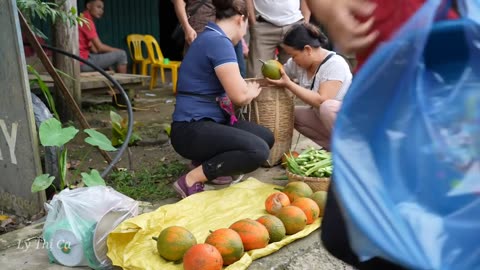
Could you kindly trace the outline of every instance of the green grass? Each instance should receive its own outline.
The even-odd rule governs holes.
[[[107,184],[112,186],[117,191],[136,200],[155,202],[175,196],[175,192],[173,189],[172,184],[178,177],[187,172],[187,166],[175,160],[174,162],[162,164],[157,167],[135,172],[127,171],[111,172],[107,180]]]
[[[109,111],[117,111],[117,109],[110,103],[100,103],[102,104],[97,104],[83,105],[83,107],[82,109],[86,112],[95,113],[99,113]]]

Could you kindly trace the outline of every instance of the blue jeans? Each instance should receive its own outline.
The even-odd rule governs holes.
[[[246,63],[243,54],[243,50],[242,43],[241,41],[235,46],[235,50],[239,67],[242,77],[245,78],[246,76]]]

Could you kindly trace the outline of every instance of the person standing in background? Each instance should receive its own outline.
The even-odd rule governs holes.
[[[207,23],[215,21],[215,8],[211,0],[172,0],[175,10],[176,15],[185,33],[185,45],[184,52],[186,53],[192,42],[196,39],[199,34],[203,32]],[[246,77],[246,64],[243,55],[243,50],[241,42],[235,45],[237,59],[242,77]]]
[[[289,57],[280,46],[283,40],[285,34],[294,24],[310,20],[310,11],[305,0],[246,0],[249,11],[249,27],[250,31],[249,52],[247,64],[247,77],[252,78],[257,78],[262,76],[261,71],[262,64],[259,59],[265,60],[274,59],[276,49],[279,53],[278,58],[283,65],[289,58]]]

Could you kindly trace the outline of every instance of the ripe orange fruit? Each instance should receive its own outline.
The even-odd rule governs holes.
[[[290,205],[290,200],[288,196],[285,193],[281,192],[276,192],[269,195],[265,202],[265,208],[268,213],[274,215],[283,207],[289,205]]]
[[[293,206],[288,206],[284,207],[278,212],[277,217],[281,220],[285,227],[287,235],[291,235],[296,233],[304,229],[307,223],[307,218],[305,214],[299,207]]]
[[[223,260],[223,265],[229,265],[237,261],[242,257],[244,253],[244,249],[242,240],[239,234],[235,231],[231,229],[225,228],[221,228],[214,231],[206,238],[205,243],[214,246],[219,251],[222,256]]]
[[[292,202],[297,198],[302,197],[309,197],[313,194],[313,190],[311,189],[309,185],[304,182],[298,181],[293,181],[295,182],[290,182],[286,185],[282,191],[284,193],[289,197],[291,203]]]
[[[168,261],[176,261],[181,260],[185,253],[189,248],[197,243],[196,239],[192,233],[185,228],[180,226],[171,226],[163,229],[158,237],[152,238],[157,241],[157,249],[161,257]]]
[[[229,228],[235,231],[240,235],[245,251],[248,251],[254,249],[258,249],[266,247],[268,244],[270,239],[268,229],[267,231],[266,227],[257,221],[250,219],[242,219],[232,224]]]
[[[296,200],[290,205],[299,207],[305,214],[307,218],[307,225],[312,223],[319,217],[320,211],[319,207],[315,201],[313,199],[305,197],[301,197],[301,198],[294,199]]]
[[[310,198],[316,202],[319,207],[320,212],[319,216],[323,216],[327,198],[327,192],[325,191],[317,191],[313,193]]]
[[[183,260],[183,266],[185,270],[221,270],[223,266],[223,260],[220,252],[213,246],[209,244],[196,244],[189,249],[185,254]]]
[[[284,225],[282,221],[277,217],[276,216],[267,214],[257,219],[257,221],[266,227],[269,233],[270,239],[270,243],[276,242],[282,240],[286,235],[286,230]]]

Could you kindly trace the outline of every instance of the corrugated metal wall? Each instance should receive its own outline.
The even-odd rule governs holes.
[[[150,34],[156,37],[160,41],[159,4],[160,0],[115,0],[113,1],[105,1],[105,12],[103,16],[100,20],[96,20],[97,31],[102,42],[111,46],[121,48],[128,50],[126,43],[126,36],[131,33]],[[78,0],[78,9],[80,12],[84,10],[84,6],[85,0]]]
[[[105,11],[103,17],[95,22],[99,36],[102,42],[113,47],[121,48],[128,52],[128,48],[126,42],[126,36],[132,33],[149,34],[155,36],[160,43],[160,32],[159,5],[160,1],[168,1],[166,0],[115,0],[113,1],[105,1]],[[50,22],[43,21],[37,18],[34,23],[48,38],[47,43],[51,42],[51,35]],[[77,4],[79,12],[83,12],[85,0],[78,0]],[[175,16],[173,12],[172,16]]]

